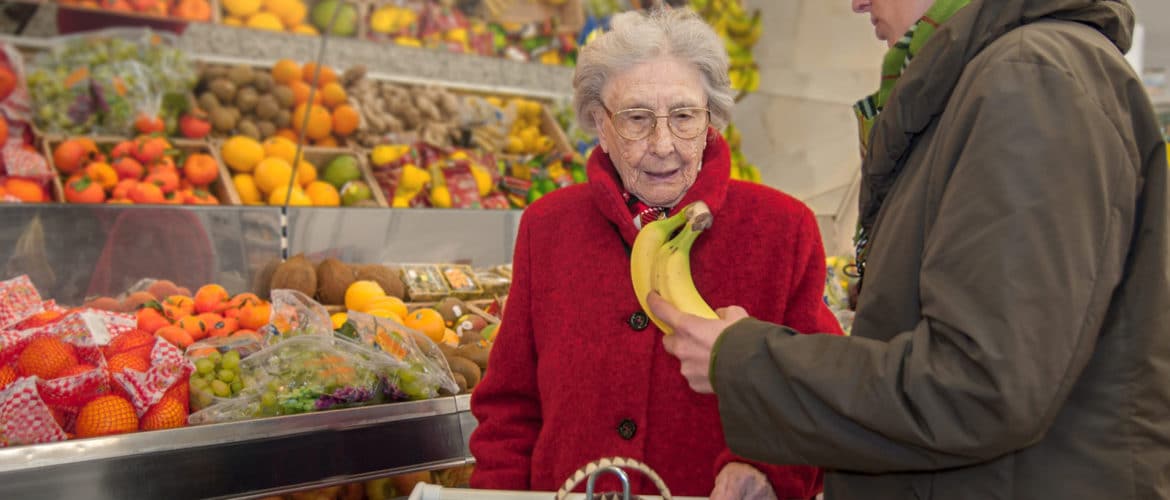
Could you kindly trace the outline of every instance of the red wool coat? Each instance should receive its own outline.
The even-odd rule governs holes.
[[[488,489],[554,491],[578,468],[601,457],[622,456],[642,461],[658,472],[674,495],[708,496],[718,471],[730,461],[748,462],[766,474],[780,499],[811,498],[821,490],[821,471],[812,467],[757,464],[730,454],[725,444],[715,396],[693,393],[680,373],[678,360],[664,351],[661,334],[651,322],[640,331],[631,317],[641,310],[630,281],[628,249],[638,233],[622,197],[621,183],[608,156],[597,148],[588,163],[589,183],[557,190],[527,208],[521,220],[514,256],[514,278],[502,325],[489,361],[490,369],[473,393],[471,408],[479,423],[469,442],[477,463],[470,485]],[[693,275],[698,290],[714,309],[739,304],[755,317],[791,326],[798,331],[840,333],[839,326],[822,301],[825,272],[823,248],[813,213],[799,201],[770,188],[729,179],[729,150],[721,135],[710,132],[701,173],[676,210],[700,198],[714,211],[714,226],[699,237],[692,251]],[[634,494],[657,494],[650,483],[633,472],[631,479]],[[617,491],[617,482],[608,475],[599,482],[600,491]]]

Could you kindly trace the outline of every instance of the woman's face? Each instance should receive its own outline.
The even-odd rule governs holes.
[[[666,116],[675,111],[681,116],[674,118],[677,125],[688,119],[707,121],[706,114],[689,118],[681,108],[706,108],[707,101],[699,71],[691,65],[673,58],[666,58],[640,64],[610,78],[602,92],[602,100],[609,111],[615,114],[634,108],[646,109],[663,118],[655,118],[656,123],[648,137],[632,141],[618,133],[614,122],[605,110],[597,109],[593,114],[599,133],[599,145],[610,157],[627,191],[649,205],[670,207],[678,203],[697,178],[706,142],[706,126],[695,138],[681,139],[671,132]]]
[[[878,39],[884,41],[891,47],[923,16],[935,0],[852,0],[852,7],[855,13],[868,13]]]

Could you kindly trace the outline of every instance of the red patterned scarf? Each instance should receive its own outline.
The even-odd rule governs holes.
[[[669,207],[660,207],[650,206],[626,191],[623,196],[633,218],[634,227],[640,230],[643,226],[657,220],[664,218],[669,210]]]

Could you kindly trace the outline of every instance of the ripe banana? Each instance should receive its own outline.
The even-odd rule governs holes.
[[[693,281],[691,270],[690,252],[693,245],[702,231],[709,227],[711,217],[690,219],[677,236],[659,249],[656,258],[652,282],[652,288],[681,311],[697,316],[709,319],[719,318],[715,312],[700,295]],[[664,330],[668,335],[674,332]]]
[[[703,220],[703,224],[710,225],[711,215],[709,207],[703,201],[696,201],[671,217],[649,223],[641,229],[632,247],[630,260],[631,270],[631,279],[635,294],[643,310],[661,331],[668,333],[673,332],[651,312],[646,301],[647,296],[653,289],[653,275],[659,250],[669,243],[673,234],[690,221]]]

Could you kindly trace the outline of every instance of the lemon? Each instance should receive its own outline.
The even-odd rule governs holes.
[[[235,136],[228,139],[221,148],[221,154],[225,162],[234,170],[238,172],[251,172],[260,161],[264,159],[265,155],[264,149],[258,141],[246,136]]]
[[[307,196],[311,199],[314,206],[340,206],[340,195],[336,189],[332,185],[322,181],[314,181],[307,185],[305,192]]]
[[[505,147],[505,152],[511,154],[519,154],[523,152],[525,147],[525,142],[520,138],[516,136],[509,136],[507,139],[507,143]]]
[[[412,164],[408,164],[404,166],[396,191],[403,192],[419,192],[429,180],[429,174],[424,170]]]
[[[297,186],[293,186],[292,193],[288,204],[291,206],[312,206],[312,201],[305,193],[301,187]],[[284,205],[286,193],[288,192],[288,183],[275,187],[269,195],[268,200],[269,205],[274,206],[280,206]]]
[[[348,320],[348,314],[344,312],[338,312],[330,316],[331,323],[334,330],[340,329]]]
[[[439,186],[431,189],[430,199],[432,206],[439,208],[450,208],[452,205],[451,195],[447,187],[443,186]]]
[[[407,36],[401,36],[394,39],[395,43],[399,45],[411,47],[422,47],[422,44],[420,40],[416,38]]]
[[[318,35],[319,33],[317,29],[310,25],[306,24],[302,24],[296,26],[291,29],[291,32],[300,34],[313,35]]]
[[[371,161],[377,166],[387,165],[397,162],[405,153],[409,151],[409,146],[395,145],[380,145],[375,147],[371,153]]]
[[[493,187],[492,178],[490,174],[486,168],[479,165],[473,165],[471,168],[471,173],[475,179],[478,190],[481,197],[485,197],[491,193]]]
[[[297,149],[297,144],[291,140],[281,136],[274,136],[265,140],[262,144],[264,151],[266,157],[275,157],[283,159],[291,165],[295,161],[295,157]]]
[[[261,0],[224,0],[222,3],[225,9],[233,16],[242,18],[247,17],[259,11],[261,6]]]
[[[292,168],[288,162],[278,157],[268,157],[261,161],[255,168],[254,175],[257,186],[262,192],[271,193],[279,186],[287,186],[292,178],[293,173]],[[281,196],[285,196],[282,191]]]
[[[223,18],[223,24],[229,26],[243,26],[246,20],[233,16],[227,16]]]
[[[285,27],[297,26],[303,22],[307,13],[307,9],[304,3],[299,0],[265,0],[264,5],[267,10],[278,17]]]
[[[393,32],[395,27],[397,15],[393,8],[383,8],[376,11],[371,15],[370,24],[370,28],[374,31],[378,33],[388,34]]]
[[[347,309],[355,311],[363,311],[367,309],[368,304],[378,299],[387,296],[379,284],[373,281],[362,280],[353,282],[348,288],[345,293],[345,304]]]
[[[236,174],[233,178],[234,185],[240,196],[242,202],[247,205],[263,204],[261,194],[257,187],[253,178],[250,174]]]
[[[391,208],[409,208],[411,198],[399,196],[395,196],[391,204]]]
[[[268,12],[257,12],[247,19],[247,26],[251,28],[274,31],[284,31],[284,26],[279,17],[275,14]]]
[[[484,99],[487,103],[497,108],[503,108],[504,106],[503,101],[498,97],[493,96],[489,96]]]
[[[468,44],[469,36],[467,30],[460,28],[456,28],[446,32],[446,37],[447,41],[452,42],[464,44]]]

